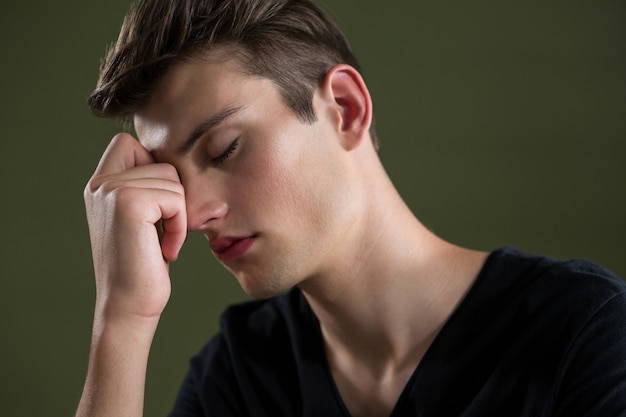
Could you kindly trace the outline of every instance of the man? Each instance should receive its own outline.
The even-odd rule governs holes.
[[[213,253],[256,301],[232,307],[223,315],[220,331],[193,360],[171,415],[176,416],[607,416],[626,415],[626,285],[608,271],[580,260],[562,263],[504,248],[488,254],[459,247],[436,237],[416,219],[393,187],[378,157],[370,95],[346,40],[331,20],[309,0],[140,1],[126,18],[118,42],[104,61],[98,87],[89,100],[96,113],[133,121],[138,141],[123,132],[112,139],[85,191],[97,290],[90,362],[77,416],[142,416],[144,384],[151,341],[171,291],[167,264],[175,260],[189,230],[205,233]]]

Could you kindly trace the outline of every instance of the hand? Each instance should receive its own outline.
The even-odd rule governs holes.
[[[187,226],[184,190],[176,170],[172,165],[155,162],[150,153],[145,149],[129,134],[121,133],[114,137],[104,153],[94,174],[85,188],[84,195],[90,234],[97,290],[96,311],[108,318],[133,317],[159,318],[169,298],[171,289],[168,264],[176,259],[186,238]]]

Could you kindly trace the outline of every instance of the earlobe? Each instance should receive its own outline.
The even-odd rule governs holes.
[[[363,79],[359,72],[349,65],[341,64],[330,69],[325,77],[323,88],[325,95],[329,98],[335,123],[335,127],[343,141],[342,145],[349,150],[358,146],[368,134],[372,121],[372,106],[371,97]]]

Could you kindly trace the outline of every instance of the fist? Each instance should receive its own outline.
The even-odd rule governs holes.
[[[177,259],[180,250],[186,238],[187,228],[185,194],[176,169],[170,164],[156,163],[150,153],[128,134],[122,133],[115,136],[105,151],[95,172],[85,188],[84,194],[96,280],[97,302],[103,313],[156,317],[160,315],[169,298],[170,290],[168,263]]]

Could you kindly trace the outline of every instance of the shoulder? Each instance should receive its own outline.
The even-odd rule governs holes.
[[[255,300],[233,305],[226,309],[220,319],[220,333],[230,340],[244,341],[243,339],[254,340],[259,343],[262,339],[273,339],[281,335],[286,335],[303,327],[309,327],[315,325],[315,318],[300,290],[295,288],[287,293],[270,299],[260,300]]]
[[[549,407],[557,411],[554,415],[622,415],[614,411],[626,409],[626,283],[610,271],[589,261],[577,259],[564,261],[525,253],[509,248],[502,248],[491,254],[474,286],[440,338],[439,343],[446,361],[459,361],[458,369],[470,370],[463,375],[457,371],[452,377],[465,381],[476,381],[482,374],[486,380],[499,381],[498,390],[503,399],[519,398],[521,402],[536,403],[540,408]],[[480,363],[480,373],[474,365]]]
[[[567,355],[597,355],[603,350],[612,352],[612,361],[624,361],[622,349],[626,348],[626,282],[615,274],[605,268],[587,260],[575,259],[562,261],[547,257],[526,254],[514,249],[504,248],[493,253],[485,268],[482,285],[477,291],[485,300],[489,300],[492,313],[498,312],[499,319],[504,318],[503,322],[513,326],[519,334],[528,333],[529,339],[538,338],[538,352],[556,349]]]
[[[318,334],[317,321],[304,297],[299,289],[294,289],[285,294],[271,299],[249,301],[233,305],[226,309],[220,318],[220,330],[194,359],[203,362],[210,368],[214,366],[222,367],[227,364],[234,369],[239,368],[239,370],[253,366],[271,369],[287,357],[294,358],[294,353],[303,346],[314,345]]]
[[[586,314],[591,314],[609,302],[626,298],[626,282],[615,274],[603,267],[594,263],[583,259],[559,260],[549,257],[528,254],[512,248],[503,248],[495,251],[491,254],[481,274],[482,283],[490,291],[497,293],[510,292],[512,296],[528,297],[528,302],[535,305],[541,303],[555,303],[559,305],[574,307],[579,311],[587,309]]]
[[[320,351],[316,336],[316,323],[300,290],[294,289],[288,293],[272,299],[250,301],[234,305],[225,310],[220,319],[220,330],[191,361],[189,371],[177,401],[177,410],[194,408],[187,405],[198,403],[203,410],[211,410],[211,415],[294,415],[296,409],[301,406],[297,383],[307,350],[316,354]]]
[[[615,338],[614,344],[622,345],[626,339],[626,282],[608,270],[589,261],[577,259],[562,261],[548,257],[527,254],[508,247],[492,252],[477,281],[459,310],[461,321],[465,324],[469,319],[476,324],[469,330],[461,330],[466,337],[477,332],[484,335],[486,343],[499,343],[508,346],[505,340],[511,345],[525,345],[524,354],[528,356],[535,352],[535,357],[547,357],[546,352],[551,352],[553,360],[558,361],[564,352],[573,352],[585,344],[588,352],[598,348],[598,329],[607,332],[602,338],[611,337]]]

